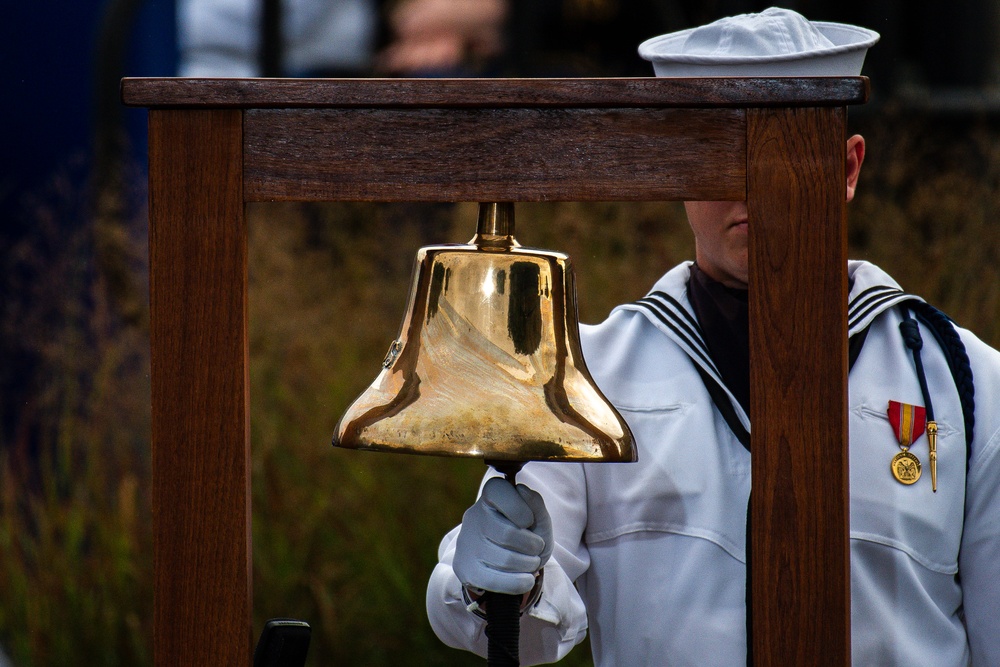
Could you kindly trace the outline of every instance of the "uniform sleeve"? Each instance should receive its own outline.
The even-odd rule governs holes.
[[[959,564],[966,624],[973,666],[980,667],[1000,665],[1000,518],[1000,425],[993,415],[1000,392],[1000,354],[978,341],[966,341],[969,356],[973,361],[977,402],[975,438],[970,458],[967,482],[965,521]],[[988,364],[975,364],[976,357],[984,357]]]
[[[520,635],[520,659],[526,665],[554,662],[563,657],[586,636],[587,626],[586,608],[574,584],[589,566],[589,555],[582,540],[586,519],[586,495],[582,465],[567,463],[528,463],[517,476],[517,480],[542,494],[551,517],[556,544],[549,562],[545,565],[541,596],[536,605],[522,616]],[[484,620],[467,609],[460,583],[451,568],[459,526],[450,531],[443,539],[438,550],[439,562],[433,571],[427,589],[427,612],[433,630],[446,645],[475,652],[484,657],[488,654]]]
[[[179,75],[187,77],[245,77],[260,76],[257,61],[259,41],[260,2],[248,0],[178,0],[177,10],[179,59]]]

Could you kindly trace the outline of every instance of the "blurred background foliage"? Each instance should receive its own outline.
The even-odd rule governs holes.
[[[250,351],[255,633],[269,617],[290,616],[308,620],[314,629],[309,665],[353,664],[475,665],[483,661],[442,645],[430,631],[424,611],[424,584],[436,560],[436,544],[474,498],[483,468],[481,462],[334,450],[328,445],[335,423],[348,404],[374,377],[403,316],[415,251],[423,244],[467,241],[475,231],[476,205],[345,204],[256,204],[250,206]],[[148,344],[144,317],[131,316],[94,262],[94,229],[83,224],[70,234],[53,221],[80,214],[80,203],[56,178],[46,200],[38,202],[36,228],[6,260],[3,333],[42,360],[30,379],[33,401],[7,416],[20,426],[0,450],[0,642],[17,665],[96,665],[142,665],[151,663],[152,575],[148,445],[149,413]],[[857,199],[849,208],[851,256],[880,263],[908,290],[923,295],[994,345],[1000,345],[1000,237],[989,228],[1000,215],[1000,127],[989,119],[929,117],[890,109],[876,115],[860,114],[853,124],[868,137],[868,154]],[[664,270],[694,253],[682,209],[677,203],[547,203],[518,205],[518,237],[522,244],[568,252],[576,268],[582,322],[599,322],[615,304],[641,297]],[[140,285],[145,279],[145,218],[141,209],[125,228],[122,256]],[[586,645],[580,647],[564,664],[589,665]]]

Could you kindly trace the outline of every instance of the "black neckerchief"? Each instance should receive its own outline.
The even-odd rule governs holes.
[[[701,328],[706,345],[723,381],[748,415],[750,410],[748,307],[748,293],[746,289],[730,288],[708,276],[694,263],[688,285],[688,296]]]

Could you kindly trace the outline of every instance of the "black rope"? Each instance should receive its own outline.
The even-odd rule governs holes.
[[[899,327],[906,346],[911,350],[925,406],[927,421],[935,421],[933,408],[920,353],[923,345],[917,322],[910,315],[909,308],[903,306],[904,318]]]

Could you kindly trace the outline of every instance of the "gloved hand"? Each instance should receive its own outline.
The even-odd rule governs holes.
[[[486,482],[479,500],[464,514],[453,560],[453,568],[461,583],[468,588],[511,594],[524,594],[531,590],[535,581],[535,574],[545,565],[552,553],[553,537],[551,521],[541,495],[520,483],[516,488],[503,478],[491,478]]]

